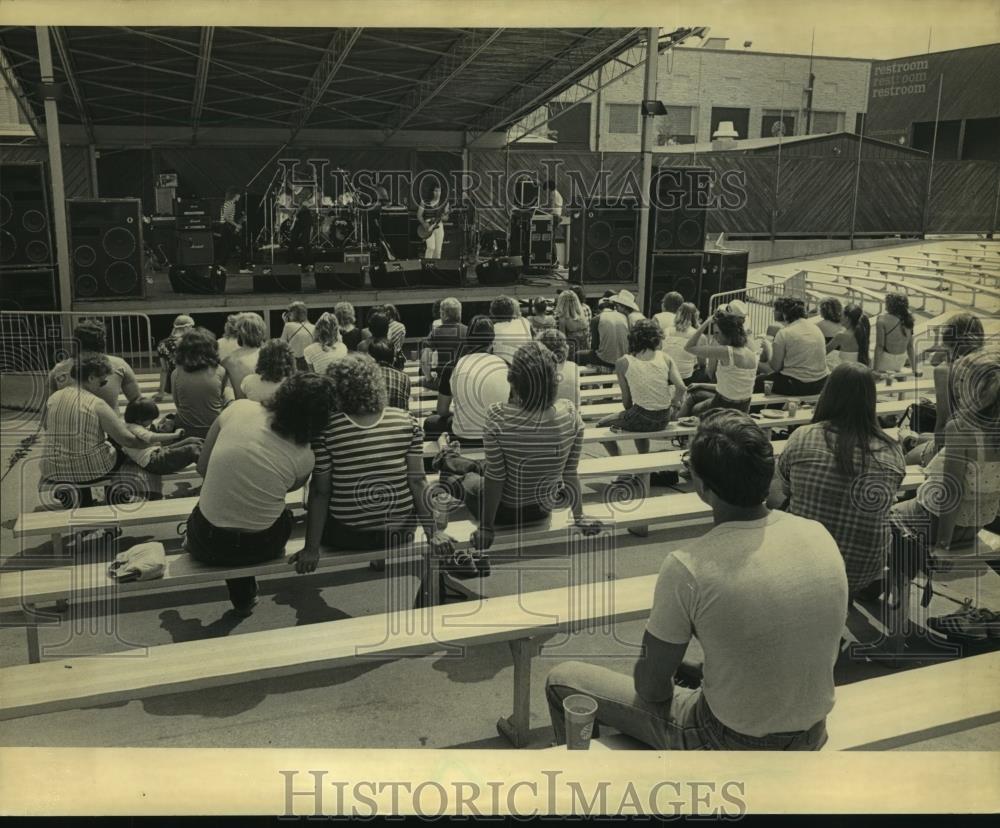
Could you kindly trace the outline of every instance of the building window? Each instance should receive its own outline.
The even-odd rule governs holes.
[[[864,127],[865,113],[860,112],[856,113],[854,133],[859,135],[863,133]]]
[[[779,135],[785,137],[795,135],[795,114],[787,111],[775,110],[764,110],[762,116],[760,137],[765,138],[778,137]]]
[[[639,122],[640,106],[636,104],[609,104],[609,134],[639,134]]]
[[[710,136],[714,136],[721,122],[732,122],[739,139],[744,139],[748,137],[749,125],[749,116],[750,110],[746,108],[713,107],[711,113],[711,123]]]
[[[681,143],[693,143],[695,134],[694,121],[694,107],[666,105],[667,114],[663,116],[658,116],[655,123],[656,141],[658,146],[674,145]]]
[[[844,112],[826,112],[814,111],[812,114],[810,134],[816,134],[829,133],[842,131],[844,127]]]

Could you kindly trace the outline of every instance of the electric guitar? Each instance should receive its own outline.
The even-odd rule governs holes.
[[[451,205],[445,203],[441,216],[429,226],[422,222],[418,225],[417,230],[418,237],[423,241],[430,237],[441,223],[447,219]]]

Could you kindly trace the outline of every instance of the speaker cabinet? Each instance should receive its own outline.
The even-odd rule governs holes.
[[[424,273],[423,280],[424,286],[435,287],[461,287],[463,283],[463,264],[461,260],[455,259],[439,259],[435,260],[425,259],[423,263]]]
[[[423,262],[418,259],[399,259],[391,261],[386,261],[371,269],[371,277],[372,287],[377,290],[396,289],[414,287],[421,287],[423,278]]]
[[[323,291],[346,290],[359,290],[365,288],[365,275],[363,266],[355,262],[341,262],[319,262],[314,265],[314,275],[316,288]]]
[[[704,249],[706,212],[711,202],[711,172],[708,168],[688,167],[661,168],[655,172],[651,182],[651,202],[654,210],[650,223],[650,249],[654,252],[700,251]]]
[[[180,294],[224,294],[228,275],[223,267],[211,265],[205,266],[190,266],[174,265],[169,270],[169,278],[171,286],[174,292]]]
[[[143,251],[141,204],[140,199],[72,199],[67,201],[70,230],[71,280],[75,299],[140,297],[144,295],[144,282],[142,273]]]
[[[702,293],[702,280],[704,265],[704,256],[700,253],[654,254],[651,258],[651,264],[645,306],[645,314],[650,317],[661,310],[662,299],[665,294],[672,291],[680,292],[686,302],[699,303]]]
[[[44,166],[40,163],[0,165],[0,266],[9,267],[39,266],[50,265],[54,263],[54,250],[51,240],[50,223]]]
[[[495,258],[479,263],[476,267],[477,280],[481,286],[504,286],[517,284],[523,268],[523,261],[521,256],[504,256]]]
[[[639,214],[637,205],[630,203],[621,205],[593,204],[573,216],[570,234],[569,278],[571,282],[592,283],[634,283],[638,277],[638,248]]]
[[[273,265],[255,265],[253,269],[253,293],[299,293],[302,289],[302,276],[300,267],[296,264],[277,264]]]
[[[747,283],[748,251],[711,251],[704,254],[704,263],[703,276],[698,305],[704,319],[709,310],[711,297],[716,294],[745,289]]]
[[[26,269],[0,268],[0,311],[43,311],[54,310],[58,307],[55,271],[51,268],[38,268]],[[4,370],[14,370],[14,366],[4,366]]]
[[[178,231],[176,237],[176,263],[183,266],[207,266],[214,263],[214,243],[211,231],[198,230],[196,231]]]

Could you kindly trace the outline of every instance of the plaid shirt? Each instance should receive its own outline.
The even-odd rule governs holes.
[[[403,372],[387,366],[381,366],[382,373],[385,380],[387,392],[387,403],[388,407],[401,409],[408,412],[411,390],[411,382],[408,376]]]
[[[837,469],[836,456],[827,443],[827,430],[824,424],[812,424],[796,429],[777,461],[776,473],[789,499],[787,510],[791,513],[822,523],[837,542],[845,562],[849,588],[853,592],[879,577],[890,542],[889,512],[905,473],[905,459],[898,445],[877,441],[866,471],[852,479],[847,478]],[[860,466],[860,452],[855,453],[856,468]]]

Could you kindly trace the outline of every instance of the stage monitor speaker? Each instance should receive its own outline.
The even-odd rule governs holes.
[[[370,271],[372,287],[377,290],[395,289],[421,286],[423,278],[423,262],[418,259],[398,259],[381,263]]]
[[[747,284],[748,251],[709,251],[704,254],[704,269],[699,301],[697,303],[703,319],[709,313],[711,297],[716,294],[745,289]]]
[[[302,292],[302,276],[300,266],[296,264],[277,264],[273,265],[253,265],[253,293],[271,293]]]
[[[663,297],[668,292],[675,291],[681,294],[686,302],[698,303],[701,297],[704,262],[702,253],[655,254],[651,258],[652,263],[649,274],[644,311],[649,318],[660,311]]]
[[[71,199],[67,201],[70,231],[71,279],[74,299],[140,297],[144,295],[142,222],[140,199]]]
[[[214,264],[214,241],[211,231],[187,231],[179,230],[176,235],[176,263],[185,266],[202,266]]]
[[[633,201],[619,205],[604,203],[595,203],[574,215],[570,231],[569,281],[587,283],[634,283],[638,277],[638,248],[639,214],[638,207]]]
[[[662,168],[654,172],[651,184],[651,196],[653,212],[650,222],[650,249],[654,252],[700,251],[704,248],[706,213],[711,197],[711,172],[708,168],[692,167]]]
[[[206,265],[190,266],[174,265],[169,268],[169,278],[171,286],[174,292],[180,294],[224,294],[228,275],[222,266]]]
[[[12,268],[0,268],[0,311],[44,311],[55,310],[58,305],[54,268],[16,269]],[[16,370],[16,366],[6,365],[3,370]]]
[[[477,265],[476,272],[479,284],[485,286],[504,286],[517,284],[523,269],[523,261],[521,256],[506,256],[490,259]]]
[[[0,266],[9,267],[40,266],[53,264],[54,249],[51,240],[49,215],[44,166],[40,163],[22,164],[0,164]]]
[[[424,270],[423,285],[430,287],[463,287],[463,264],[461,259],[439,259],[435,260],[423,259],[423,266]]]
[[[359,290],[365,287],[365,268],[356,262],[327,262],[315,262],[314,269],[314,275],[316,288],[323,291],[346,290]]]

